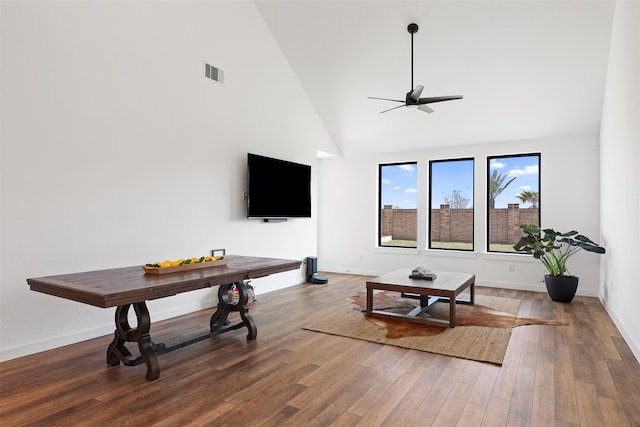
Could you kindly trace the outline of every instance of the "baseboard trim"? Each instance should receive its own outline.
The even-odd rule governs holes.
[[[109,323],[93,328],[34,342],[0,351],[0,362],[38,353],[91,339],[113,334],[115,327],[113,323]],[[209,298],[197,303],[183,305],[166,310],[151,313],[153,322],[164,320],[197,311],[213,307],[217,304],[217,298]]]
[[[66,335],[61,335],[38,341],[14,347],[0,350],[0,362],[38,353],[91,339],[113,334],[115,325],[111,322],[96,327],[71,333]],[[303,282],[300,271],[281,273],[278,277],[270,276],[252,280],[256,295],[260,295],[299,284]],[[207,298],[196,303],[187,304],[160,311],[150,309],[153,323],[201,310],[215,307],[218,302],[217,297]]]
[[[546,287],[543,282],[535,283],[536,284],[521,282],[507,282],[492,280],[488,281],[476,279],[476,285],[481,286],[495,288],[499,288],[547,293]],[[381,276],[389,271],[366,270],[362,269],[324,268],[322,268],[321,272],[370,276]],[[576,295],[591,297],[597,297],[598,295],[596,291],[582,290],[579,287]]]
[[[604,295],[600,294],[599,298],[603,306],[611,319],[627,344],[638,362],[640,364],[640,343],[634,341],[632,334],[629,333],[629,329],[625,324],[616,314],[610,307],[606,302]]]

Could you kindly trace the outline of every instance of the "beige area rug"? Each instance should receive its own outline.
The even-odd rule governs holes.
[[[456,308],[457,327],[451,328],[421,324],[405,320],[376,316],[367,317],[363,312],[366,305],[366,298],[363,292],[351,298],[355,305],[337,311],[302,327],[304,329],[439,354],[502,365],[513,327],[529,324],[565,325],[564,323],[553,320],[529,318],[518,318],[516,314],[521,302],[515,299],[480,295],[476,297],[475,306],[458,304]],[[416,300],[403,298],[397,293],[378,291],[374,295],[374,309],[382,309],[406,314],[417,304]],[[437,302],[421,316],[448,319],[449,303]]]

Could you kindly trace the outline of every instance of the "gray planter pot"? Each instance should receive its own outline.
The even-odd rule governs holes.
[[[574,297],[577,290],[579,278],[575,276],[566,276],[560,277],[545,275],[545,284],[550,298],[554,301],[564,303],[570,303]]]

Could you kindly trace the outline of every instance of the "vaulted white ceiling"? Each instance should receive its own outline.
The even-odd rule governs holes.
[[[259,10],[342,155],[350,156],[433,147],[587,134],[599,131],[614,7],[614,1],[551,0],[451,1],[254,0]],[[422,96],[463,95],[464,99],[430,105],[436,113],[428,114],[413,108],[402,108],[382,114],[378,113],[397,104],[366,98],[370,96],[402,99],[411,88],[410,36],[406,27],[414,21],[420,27],[414,38],[414,85],[424,85]]]

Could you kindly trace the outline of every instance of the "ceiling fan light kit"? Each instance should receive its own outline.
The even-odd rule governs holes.
[[[368,97],[368,99],[384,100],[387,101],[398,102],[402,104],[385,110],[379,113],[383,113],[403,107],[417,106],[419,110],[429,113],[433,113],[435,111],[425,104],[428,104],[452,100],[463,99],[462,95],[432,97],[421,98],[420,96],[424,88],[421,84],[414,87],[413,73],[414,69],[413,52],[413,36],[419,29],[418,24],[412,23],[408,25],[407,30],[411,35],[411,89],[407,93],[404,100],[384,98],[374,97]]]

